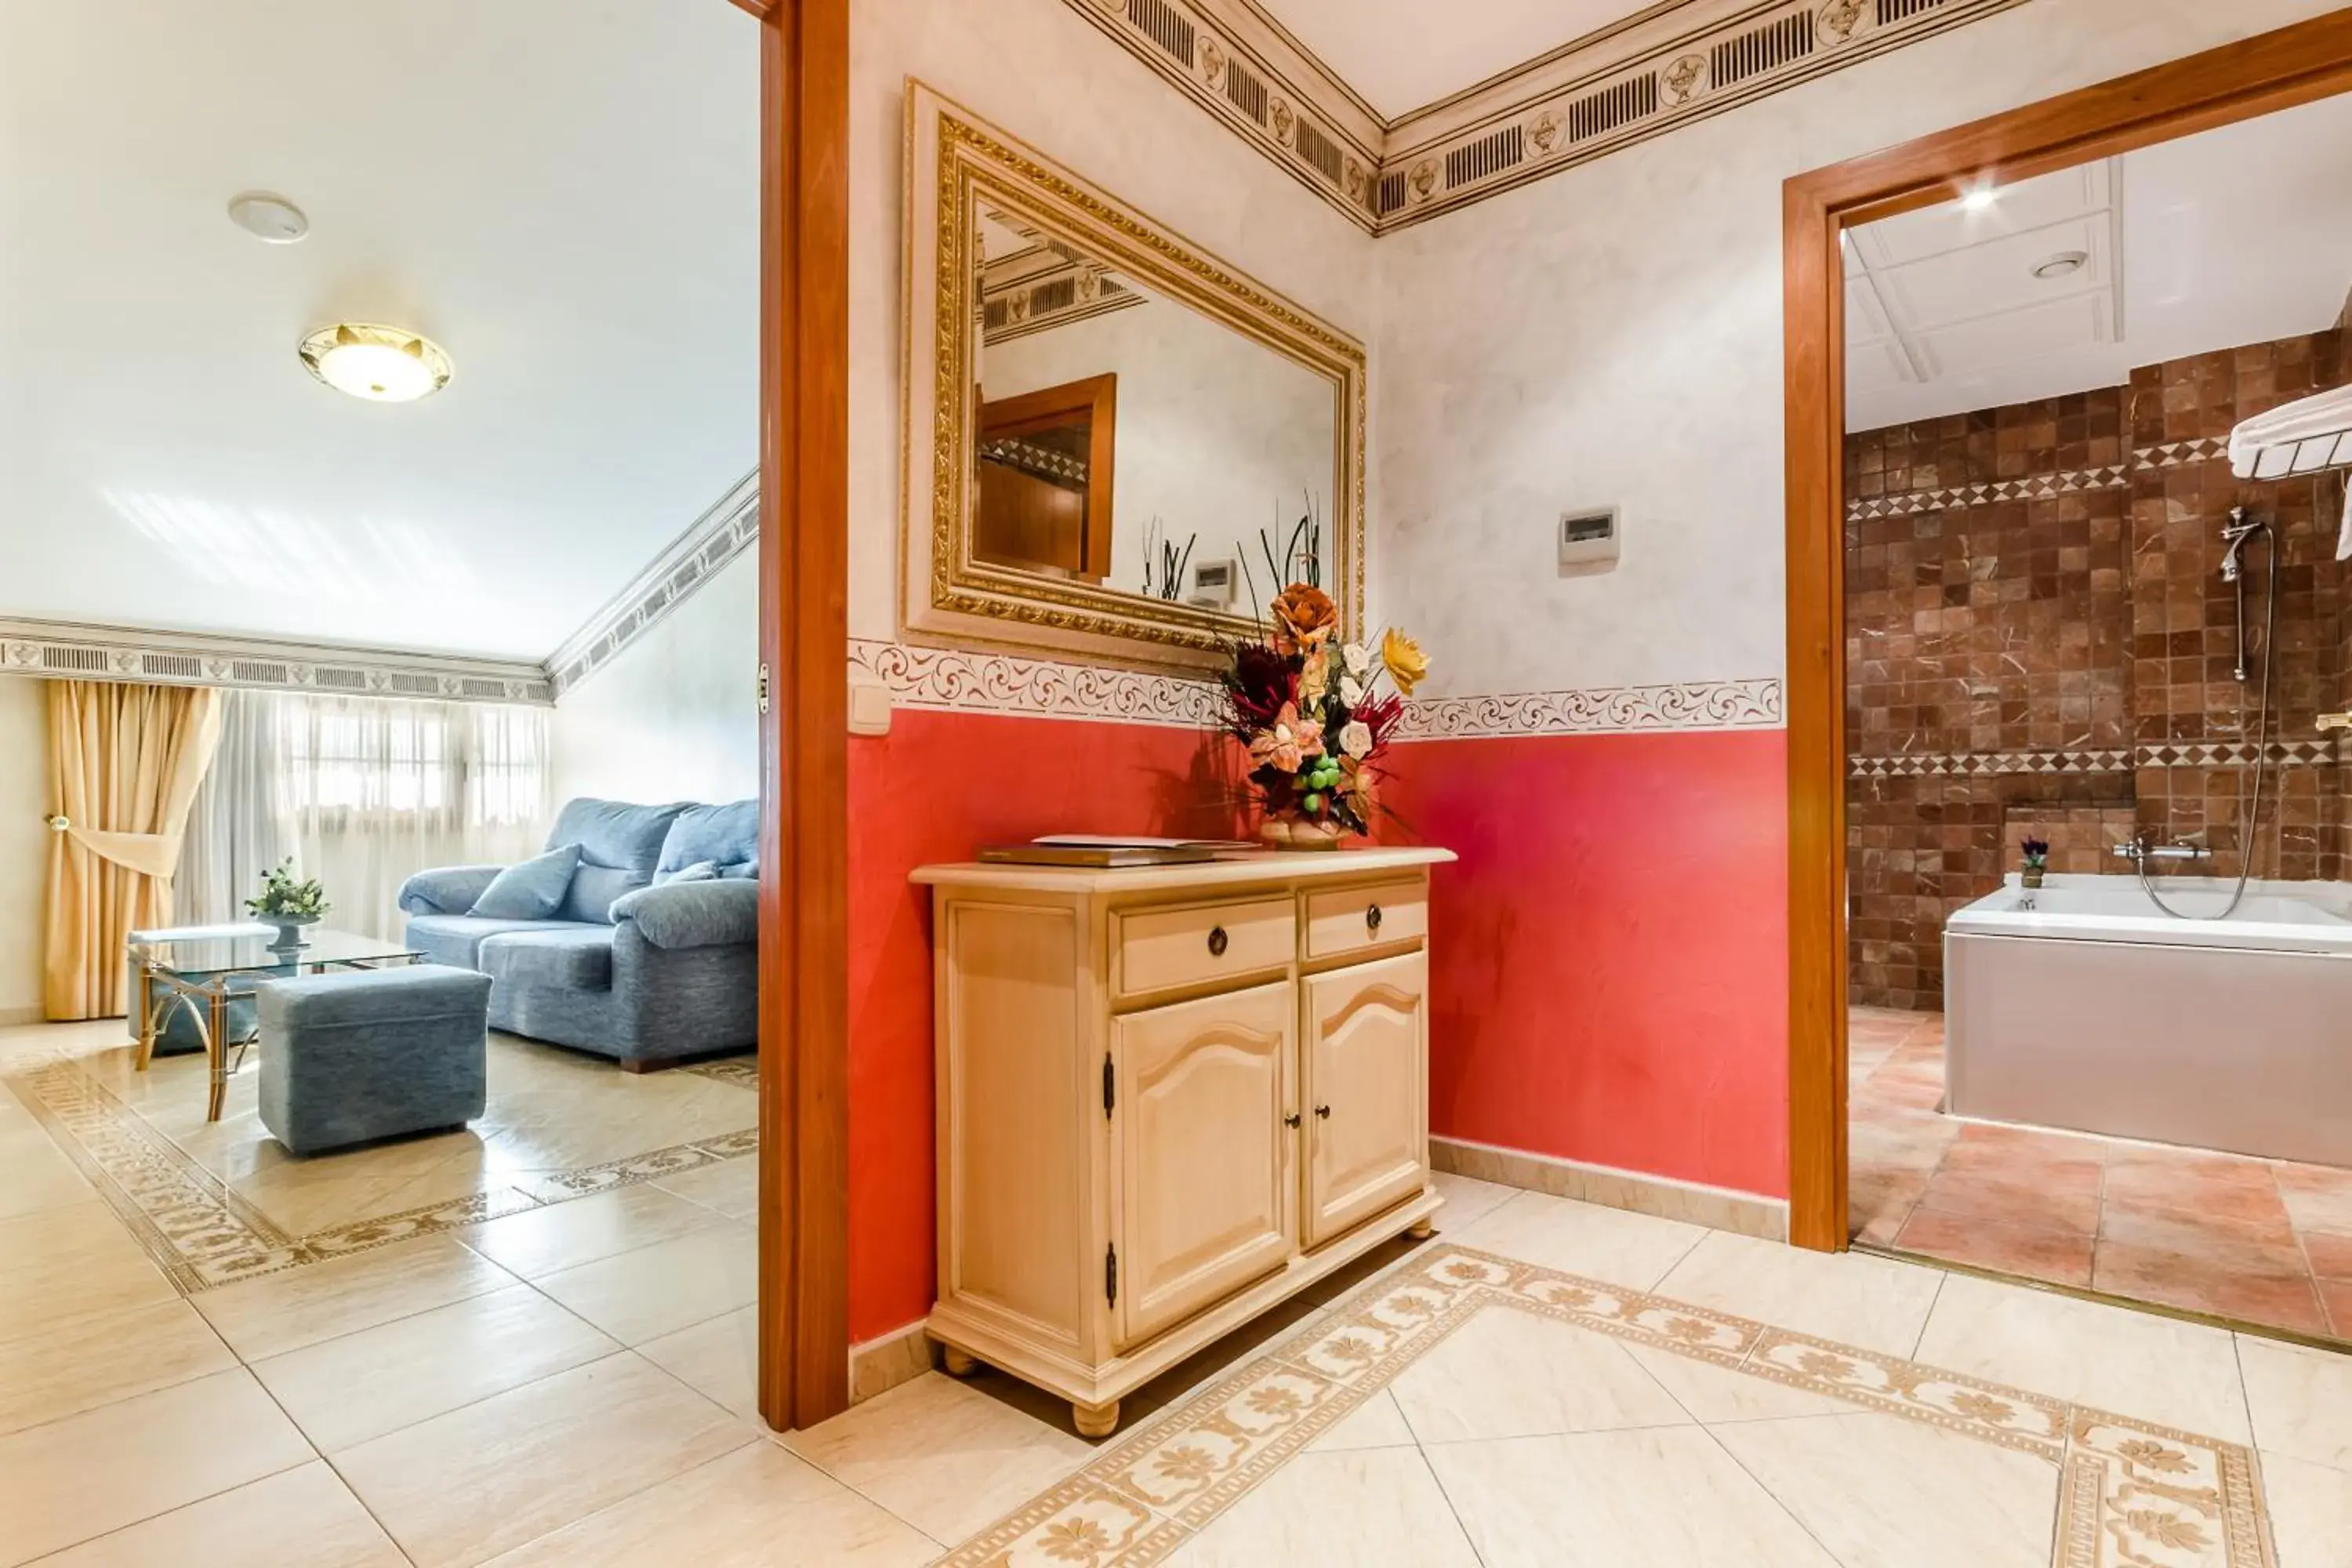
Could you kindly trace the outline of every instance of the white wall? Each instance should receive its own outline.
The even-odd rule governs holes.
[[[1381,607],[1435,654],[1432,696],[1769,677],[1784,669],[1781,183],[1790,175],[2332,9],[2320,0],[2039,0],[1409,229],[1378,242],[1382,300],[1374,420],[1374,572],[1389,591]],[[1610,575],[1561,579],[1552,534],[1562,509],[1614,502],[1624,510],[1623,563]]]
[[[1098,184],[1174,235],[1236,267],[1368,343],[1374,334],[1371,238],[1185,99],[1061,0],[885,0],[856,7],[851,34],[851,635],[886,639],[896,636],[900,465],[904,81],[910,74]]]
[[[647,804],[679,799],[721,804],[759,794],[757,696],[757,555],[746,551],[605,666],[561,699],[551,726],[557,803],[584,795]]]
[[[1244,547],[1264,584],[1256,531],[1274,530],[1277,555],[1299,517],[1309,512],[1324,520],[1328,548],[1338,421],[1336,389],[1327,378],[1176,302],[1150,296],[1143,304],[1030,333],[984,349],[982,382],[985,397],[995,400],[1109,373],[1118,376],[1110,587],[1142,593],[1146,535],[1154,520],[1179,552],[1196,533],[1195,562],[1230,557]]]
[[[0,676],[0,1025],[37,1019],[41,1006],[41,910],[49,835],[46,824],[46,681]]]

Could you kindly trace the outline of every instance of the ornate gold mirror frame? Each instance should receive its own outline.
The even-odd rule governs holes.
[[[993,206],[1328,379],[1335,402],[1333,472],[1324,586],[1338,603],[1345,637],[1361,636],[1365,574],[1366,352],[1360,343],[1307,310],[1190,245],[1024,143],[911,79],[908,83],[905,411],[906,483],[902,532],[902,624],[911,642],[1063,655],[1131,668],[1202,671],[1220,665],[1223,643],[1257,624],[1245,616],[974,559],[970,521],[975,478],[976,396],[971,368],[979,331],[971,260],[981,205]],[[1262,521],[1235,519],[1236,537],[1254,535]]]

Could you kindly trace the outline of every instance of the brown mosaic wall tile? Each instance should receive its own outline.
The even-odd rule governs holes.
[[[2241,419],[2352,378],[2341,331],[2145,367],[2126,386],[1855,435],[1846,443],[1848,735],[1858,771],[1848,785],[1853,999],[1888,1007],[1941,1005],[1941,927],[1950,912],[1997,887],[2025,836],[2048,838],[2059,871],[2125,871],[2107,849],[2137,831],[2206,843],[2215,853],[2200,869],[2234,877],[2240,865],[2242,764],[2182,750],[2252,742],[2258,689],[2235,679],[2237,587],[2221,580],[2221,527],[2233,506],[2271,520],[2278,547],[2272,742],[2311,742],[2317,716],[2352,703],[2352,591],[2336,560],[2336,479],[2242,485],[2229,473],[2225,437]],[[2336,879],[2352,840],[2347,774],[2305,744],[2294,764],[2271,769],[2255,855],[2257,875]],[[2251,671],[2259,677],[2271,564],[2258,544],[2245,553]]]

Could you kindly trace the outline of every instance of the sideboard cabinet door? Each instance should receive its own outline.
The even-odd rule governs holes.
[[[1425,956],[1417,953],[1328,973],[1307,981],[1304,1104],[1307,1108],[1306,1245],[1318,1246],[1421,1190],[1425,1179]]]
[[[1294,992],[1286,982],[1124,1016],[1113,1025],[1117,1072],[1112,1138],[1118,1183],[1115,1312],[1120,1345],[1132,1345],[1281,1267],[1296,1248],[1288,1131],[1284,1124],[1294,1028]]]

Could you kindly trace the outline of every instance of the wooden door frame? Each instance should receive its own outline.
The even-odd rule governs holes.
[[[847,1302],[847,705],[848,0],[730,0],[761,20],[760,591],[761,826],[757,1393],[762,1420],[777,1430],[811,1426],[848,1407],[850,1373]]]
[[[1847,1108],[1846,754],[1843,558],[1844,414],[1842,230],[1950,199],[1959,187],[1990,179],[2002,184],[2352,90],[2352,8],[2347,8],[1795,177],[1784,184],[1787,517],[1790,976],[1789,1141],[1790,1241],[1802,1247],[1839,1251],[1847,1246]]]

